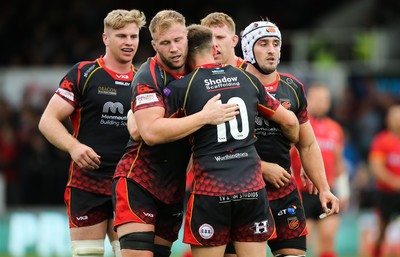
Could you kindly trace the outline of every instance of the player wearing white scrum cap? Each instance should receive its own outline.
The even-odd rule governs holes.
[[[256,63],[256,61],[253,52],[253,48],[256,41],[261,38],[266,37],[278,37],[281,47],[282,41],[281,33],[278,27],[273,23],[269,21],[257,21],[259,22],[254,22],[249,25],[245,29],[242,34],[242,48],[244,59],[252,64]]]
[[[249,63],[246,70],[256,76],[262,83],[267,91],[280,101],[282,105],[296,114],[300,124],[299,140],[296,144],[296,148],[300,153],[301,159],[308,177],[318,190],[320,202],[324,212],[329,216],[339,211],[338,199],[331,192],[326,177],[320,149],[316,141],[315,136],[308,119],[307,102],[303,84],[296,78],[290,74],[286,74],[276,71],[281,57],[282,36],[280,30],[275,23],[265,20],[250,23],[241,34],[241,42],[244,59]],[[290,141],[282,135],[281,129],[276,123],[265,120],[261,117],[256,117],[256,134],[257,138],[256,145],[257,151],[262,160],[262,171],[265,182],[271,209],[275,221],[277,237],[268,241],[271,251],[275,257],[306,256],[306,239],[307,231],[305,214],[300,195],[297,189],[297,185],[291,173],[290,151],[291,145]]]

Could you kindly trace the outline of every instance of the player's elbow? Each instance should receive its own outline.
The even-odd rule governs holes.
[[[144,131],[146,132],[141,132],[140,135],[142,139],[147,145],[152,146],[159,144],[165,143],[165,139],[164,141],[163,138],[158,135],[156,134],[158,133],[153,133],[150,131]]]
[[[47,121],[46,123],[46,119],[42,114],[42,116],[39,121],[38,126],[38,130],[43,134],[45,134],[46,130],[47,125],[46,127]]]

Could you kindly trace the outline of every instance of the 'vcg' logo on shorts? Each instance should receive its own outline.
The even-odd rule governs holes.
[[[123,103],[117,102],[116,103],[110,102],[106,102],[103,107],[103,113],[108,113],[110,112],[116,114],[118,110],[118,113],[123,114],[124,112],[124,108],[122,104]]]

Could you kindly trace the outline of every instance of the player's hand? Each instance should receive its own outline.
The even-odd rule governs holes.
[[[261,161],[262,170],[263,178],[268,182],[274,186],[274,187],[279,188],[283,187],[289,181],[292,175],[279,165],[278,164]]]
[[[319,197],[322,208],[325,211],[323,212],[325,213],[321,214],[320,218],[328,217],[328,216],[339,213],[340,208],[339,205],[339,199],[329,191],[325,191],[327,192],[321,192],[319,193]]]
[[[238,112],[239,107],[238,105],[234,103],[230,103],[222,104],[220,99],[221,95],[217,93],[217,95],[211,98],[204,106],[202,110],[204,113],[205,111],[205,116],[208,120],[207,124],[217,125],[233,119],[235,118],[235,116],[239,114],[239,110]]]
[[[93,169],[98,169],[100,164],[100,157],[92,148],[80,143],[78,143],[70,152],[71,157],[74,162],[80,167],[84,169],[95,170]]]
[[[127,128],[132,138],[136,141],[142,141],[142,139],[139,131],[137,125],[135,117],[131,110],[130,109],[127,115]]]

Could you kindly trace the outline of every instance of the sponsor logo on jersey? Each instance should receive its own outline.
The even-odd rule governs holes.
[[[118,102],[109,102],[111,101],[107,102],[103,105],[103,109],[102,111],[103,113],[101,117],[100,124],[105,125],[110,125],[118,127],[121,126],[127,126],[127,117],[124,113],[124,107],[122,103]]]
[[[56,92],[60,95],[70,100],[70,101],[74,101],[74,94],[71,92],[61,88],[58,88]]]
[[[240,84],[237,77],[225,77],[224,75],[224,77],[216,79],[205,79],[204,82],[206,89],[210,91],[215,90],[231,88],[233,87],[234,88],[240,87]]]
[[[208,224],[204,224],[200,226],[199,231],[200,236],[204,239],[209,239],[213,236],[214,232],[214,230],[212,226]]]
[[[116,74],[115,76],[120,79],[129,79],[129,75],[123,74]]]
[[[279,211],[277,215],[280,216],[288,214],[292,215],[297,213],[296,212],[297,207],[294,205],[290,205],[288,208],[282,209]]]
[[[235,159],[239,159],[248,157],[248,153],[246,152],[242,153],[228,154],[221,156],[214,156],[214,157],[217,162],[230,160]]]
[[[215,69],[213,70],[212,71],[212,75],[220,75],[225,74],[225,70],[223,69]]]
[[[117,90],[114,88],[103,86],[99,86],[98,89],[98,94],[105,95],[117,95]]]
[[[143,212],[144,216],[152,218],[154,218],[154,214],[152,213]]]
[[[257,199],[258,197],[258,192],[256,192],[252,191],[254,192],[249,192],[232,195],[229,195],[219,196],[220,201],[218,202],[221,203],[227,203],[233,201],[239,201],[243,199],[249,200],[250,199]]]
[[[117,81],[115,81],[115,85],[126,86],[130,86],[131,82]]]
[[[110,102],[106,102],[103,107],[103,113],[107,113],[110,112],[116,114],[117,112],[117,111],[121,114],[123,114],[124,110],[122,103],[118,102],[114,103],[109,101]]]
[[[88,220],[88,216],[84,215],[86,216],[81,216],[75,218],[79,221],[81,221]]]
[[[83,76],[84,76],[86,79],[89,75],[94,69],[96,65],[94,64],[87,69],[89,70],[86,70]]]
[[[159,101],[155,93],[147,93],[145,94],[141,94],[136,96],[136,106],[137,106],[150,103],[157,102]]]

